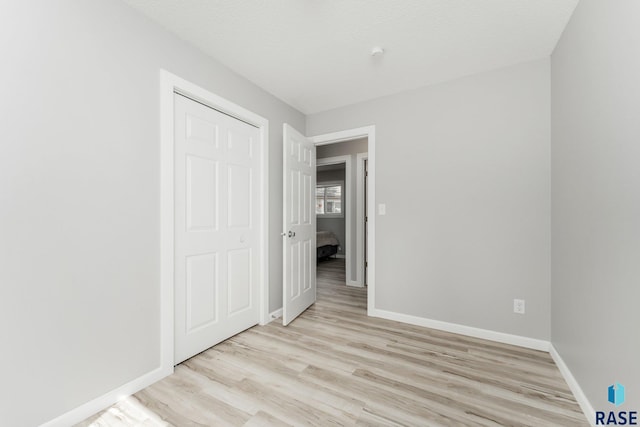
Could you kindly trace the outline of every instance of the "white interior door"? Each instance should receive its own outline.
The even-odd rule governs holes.
[[[175,279],[175,364],[179,363],[231,336],[258,323],[259,316],[260,224],[259,194],[261,170],[260,161],[261,149],[258,129],[183,96],[175,93],[174,141],[175,147]]]
[[[316,301],[316,226],[315,203],[316,171],[316,149],[313,143],[289,125],[284,124],[283,131],[284,172],[283,183],[284,204],[283,211],[284,222],[283,229],[284,248],[283,275],[283,324],[287,325],[306,309]]]

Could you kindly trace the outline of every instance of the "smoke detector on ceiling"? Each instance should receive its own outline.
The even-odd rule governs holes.
[[[380,56],[384,54],[384,49],[378,46],[376,46],[371,49],[371,56],[375,57]]]

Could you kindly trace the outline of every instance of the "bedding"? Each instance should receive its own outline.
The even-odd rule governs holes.
[[[327,231],[317,231],[316,245],[318,248],[324,246],[339,246],[339,242],[336,236],[333,232]]]
[[[339,245],[339,241],[334,233],[329,231],[317,231],[316,245],[317,247],[317,259],[319,260],[324,259],[337,254]]]

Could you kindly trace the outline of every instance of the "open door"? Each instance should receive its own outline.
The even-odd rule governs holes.
[[[316,169],[316,150],[314,144],[288,124],[283,124],[283,131],[283,235],[283,325],[288,324],[316,301],[316,226],[315,203]]]

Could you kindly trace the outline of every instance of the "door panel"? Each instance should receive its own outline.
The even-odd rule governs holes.
[[[212,144],[216,148],[218,148],[218,128],[217,124],[187,113],[186,116],[186,137],[191,142],[199,141]]]
[[[211,253],[200,255],[190,256],[186,258],[186,287],[188,307],[186,311],[188,315],[187,320],[187,333],[191,332],[195,329],[217,322],[217,310],[216,303],[218,299],[217,253]]]
[[[174,122],[175,168],[174,196],[175,201],[175,360],[176,364],[257,323],[260,314],[257,301],[259,281],[259,216],[258,204],[251,201],[258,199],[260,168],[259,133],[258,129],[187,98],[176,93]]]
[[[290,181],[291,185],[291,189],[290,193],[291,197],[291,208],[290,225],[299,225],[299,221],[300,201],[301,201],[300,194],[300,171],[294,169],[291,173],[291,177]]]
[[[303,200],[313,199],[316,196],[312,188],[312,177],[308,174],[303,175]],[[302,210],[303,208],[302,221],[305,224],[311,224],[312,219],[311,217],[313,208],[315,204],[311,205],[311,206],[307,203],[303,203]],[[316,212],[313,212],[314,217]]]
[[[187,164],[186,167],[187,190],[186,188],[187,231],[206,230],[213,230],[217,228],[217,210],[216,195],[218,194],[217,183],[217,162],[212,160],[190,155],[186,155]]]
[[[313,256],[310,249],[311,247],[311,241],[308,240],[303,242],[302,267],[302,287],[304,292],[308,291],[312,285],[310,276],[311,274],[311,260]]]
[[[284,274],[283,293],[283,324],[287,325],[313,303],[316,299],[316,251],[312,249],[316,247],[315,186],[316,182],[315,167],[315,148],[314,144],[286,123],[283,130],[284,179],[283,188],[284,193],[283,256],[284,263],[283,270]]]
[[[300,288],[299,284],[300,272],[301,266],[299,261],[300,259],[299,242],[291,243],[290,252],[291,255],[289,285],[290,290],[291,300],[295,300],[300,294]]]
[[[256,141],[254,137],[251,133],[234,130],[230,130],[228,133],[228,151],[231,156],[239,156],[249,158],[251,158],[253,153],[253,146]]]
[[[228,164],[228,224],[230,228],[250,228],[251,212],[251,169],[241,165]]]
[[[229,316],[232,316],[238,312],[251,307],[252,297],[251,292],[252,276],[251,249],[239,249],[234,251],[229,251],[228,256],[229,285],[228,298]]]

